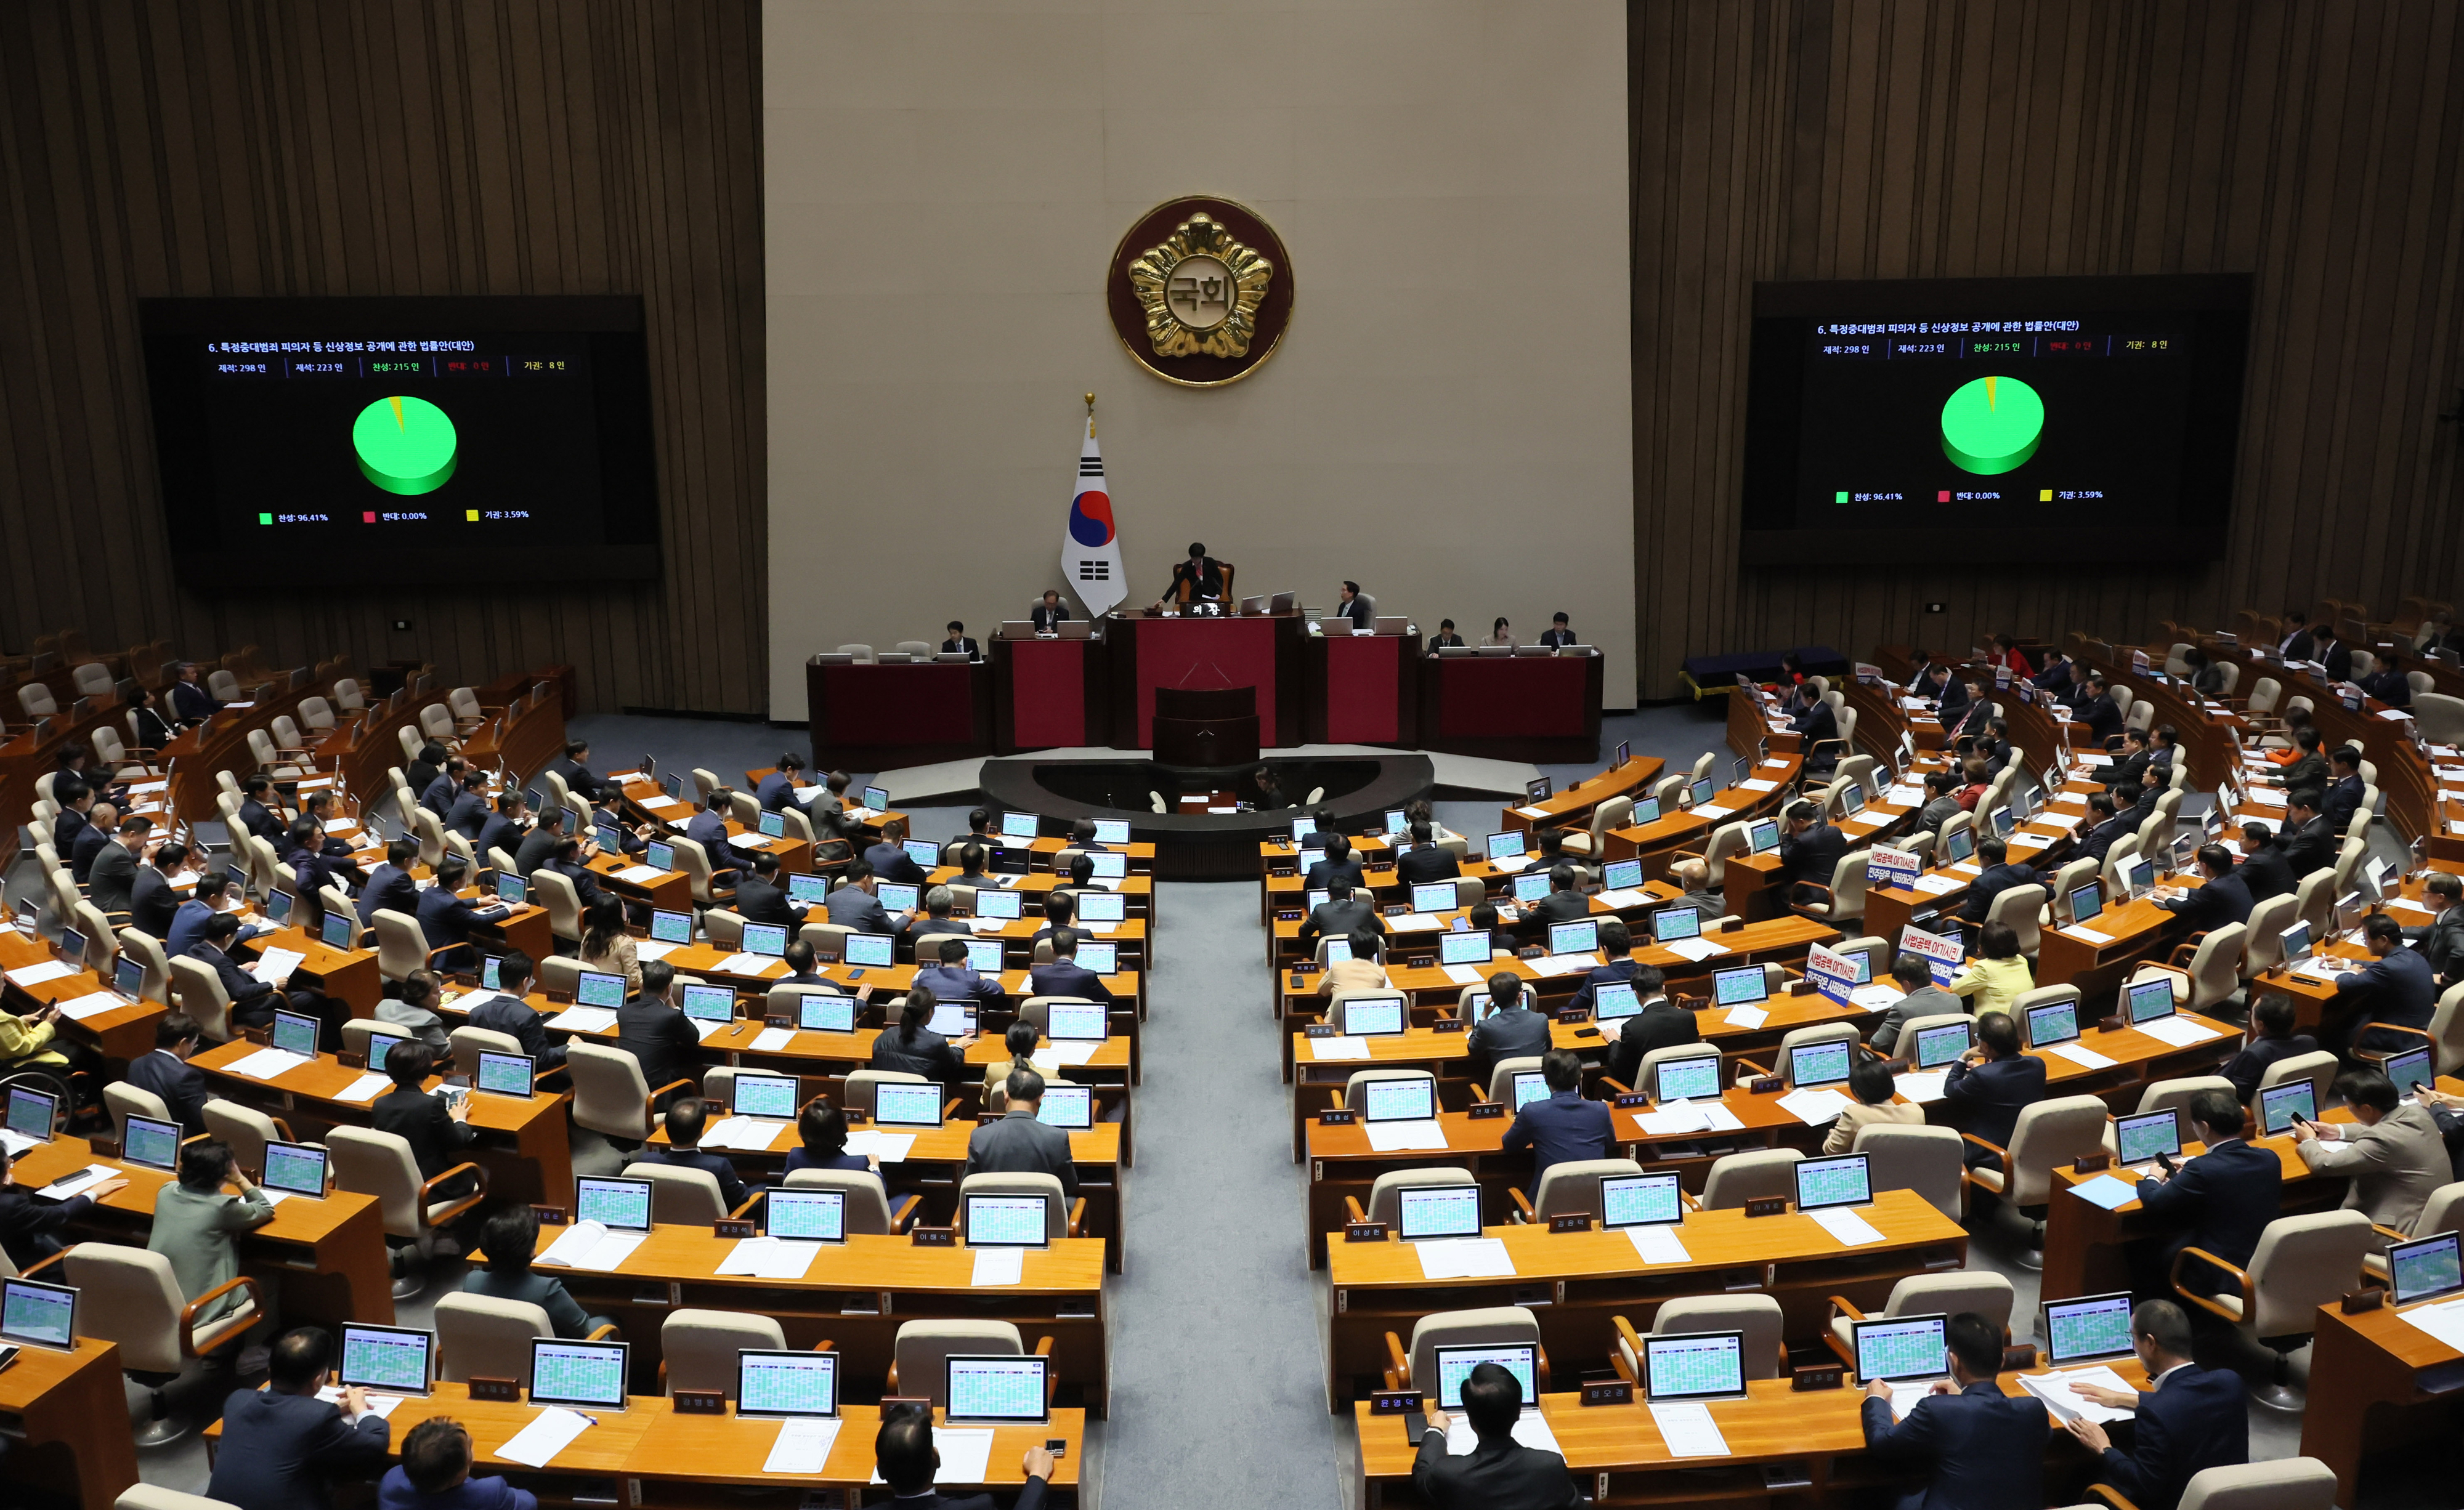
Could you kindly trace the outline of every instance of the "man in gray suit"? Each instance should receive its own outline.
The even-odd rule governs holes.
[[[134,815],[120,821],[114,841],[104,843],[93,862],[89,871],[90,901],[108,917],[121,914],[114,926],[123,924],[134,909],[134,893],[140,852],[152,826],[151,819]]]
[[[846,869],[847,883],[829,892],[825,903],[829,922],[863,933],[895,934],[910,927],[914,915],[913,908],[892,919],[876,897],[877,881],[871,866],[860,859],[849,863]]]
[[[2358,1126],[2298,1122],[2293,1128],[2298,1153],[2312,1172],[2349,1177],[2343,1207],[2363,1212],[2374,1224],[2409,1234],[2432,1193],[2450,1180],[2451,1165],[2441,1134],[2429,1109],[2402,1097],[2387,1075],[2375,1069],[2354,1069],[2338,1076],[2333,1088],[2349,1105]]]
[[[1045,1083],[1041,1074],[1029,1068],[1013,1069],[1006,1083],[1007,1110],[1001,1118],[979,1123],[970,1137],[965,1175],[991,1172],[1048,1173],[1060,1179],[1065,1207],[1078,1197],[1079,1182],[1072,1159],[1068,1132],[1041,1123],[1037,1117]]]
[[[1891,974],[1906,993],[1887,1010],[1870,1036],[1870,1044],[1878,1053],[1893,1053],[1900,1034],[1906,1024],[1920,1018],[1944,1015],[1969,1015],[1966,1000],[1935,985],[1925,957],[1910,952],[1901,954],[1892,969]],[[1912,1041],[1905,1046],[1911,1057],[1916,1047]]]

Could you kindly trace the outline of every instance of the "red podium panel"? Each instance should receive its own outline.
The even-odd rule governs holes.
[[[935,664],[825,666],[807,662],[808,725],[816,761],[823,766],[860,771],[874,771],[991,753],[992,680],[988,665]]]
[[[1539,762],[1581,762],[1597,758],[1603,662],[1597,654],[1583,657],[1541,656],[1442,658],[1422,660],[1419,721],[1423,747],[1455,753]]]
[[[1414,636],[1330,634],[1323,639],[1325,738],[1326,743],[1403,744],[1412,742],[1405,726],[1401,675],[1404,662],[1420,642]]]
[[[1100,734],[1089,736],[1086,689],[1088,655],[1102,646],[1091,640],[1020,640],[999,642],[995,657],[1007,663],[1004,749],[1073,748],[1100,742]]]
[[[1158,687],[1203,689],[1247,687],[1256,688],[1261,747],[1276,747],[1289,731],[1282,728],[1277,639],[1279,625],[1291,624],[1288,619],[1254,617],[1246,618],[1157,618],[1122,621],[1111,632],[1120,637],[1125,626],[1133,640],[1134,748],[1153,749],[1154,693]]]

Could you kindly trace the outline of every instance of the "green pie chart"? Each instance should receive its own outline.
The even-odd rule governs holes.
[[[2042,438],[2044,408],[2040,396],[2028,384],[2014,378],[1989,376],[1967,383],[1952,393],[1944,405],[1940,420],[1944,452],[1957,467],[1979,475],[1993,475],[2013,471],[2033,458]]]
[[[454,425],[442,409],[422,398],[396,395],[371,403],[358,414],[352,428],[352,442],[361,471],[376,487],[399,495],[411,496],[427,493],[444,485],[453,475],[458,456],[458,438]]]

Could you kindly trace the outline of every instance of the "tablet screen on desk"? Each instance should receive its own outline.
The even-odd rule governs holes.
[[[1077,914],[1081,922],[1089,924],[1123,922],[1126,918],[1126,898],[1119,893],[1103,891],[1084,891],[1076,894]]]
[[[1597,948],[1597,924],[1595,919],[1586,918],[1551,924],[1550,931],[1550,952],[1553,955],[1590,952]]]
[[[1526,838],[1521,832],[1500,832],[1488,834],[1485,840],[1485,853],[1491,862],[1520,859],[1526,852]]]
[[[1750,1005],[1766,1001],[1769,996],[1769,985],[1765,966],[1753,965],[1722,970],[1714,973],[1714,999],[1718,1006]]]
[[[126,1117],[121,1160],[125,1163],[164,1171],[176,1170],[182,1130],[177,1124],[131,1114]]]
[[[2135,1026],[2172,1016],[2176,1010],[2173,976],[2160,975],[2128,983],[2124,988],[2127,1020]]]
[[[1458,893],[1454,883],[1449,881],[1417,884],[1412,889],[1412,908],[1417,913],[1433,913],[1453,910],[1458,905]]]
[[[1365,1081],[1361,1085],[1366,1120],[1373,1123],[1393,1121],[1428,1120],[1437,1116],[1434,1079],[1423,1073]]]
[[[1635,989],[1630,982],[1611,982],[1598,985],[1595,991],[1593,1014],[1595,1020],[1603,1022],[1617,1020],[1637,1015],[1642,1009]]]
[[[1689,906],[1662,908],[1651,914],[1654,942],[1664,944],[1701,936],[1702,913],[1698,908]]]
[[[1397,1232],[1404,1241],[1479,1236],[1481,1230],[1478,1186],[1474,1184],[1406,1186],[1397,1191]]]
[[[2100,884],[2092,882],[2072,891],[2069,896],[2069,904],[2074,925],[2083,925],[2096,919],[2102,911],[2101,891]]]
[[[330,909],[321,920],[319,933],[320,941],[329,948],[338,950],[350,949],[353,941],[353,922],[349,915]],[[500,878],[499,890],[501,896],[505,880],[512,881],[517,890],[520,889],[521,882],[519,877]],[[516,896],[509,899],[517,902],[521,899]]]
[[[579,974],[577,992],[577,1004],[606,1009],[622,1008],[625,1000],[626,977],[620,974],[584,971]]]
[[[914,909],[918,905],[919,888],[912,884],[881,882],[876,884],[875,893],[876,899],[885,911],[895,912]]]
[[[1879,1379],[1897,1382],[1947,1376],[1947,1315],[1935,1315],[1856,1321],[1851,1324],[1859,1380]]]
[[[730,986],[696,983],[684,985],[680,1006],[684,1016],[696,1020],[725,1022],[733,1020],[735,1004],[735,990]]]
[[[2435,1075],[2431,1049],[2426,1046],[2388,1057],[2383,1061],[2382,1068],[2401,1095],[2410,1095],[2418,1085],[2434,1083]]]
[[[974,913],[979,918],[1001,920],[1014,920],[1023,917],[1023,898],[1019,892],[992,887],[977,887],[974,898]]]
[[[1741,1398],[1747,1393],[1743,1370],[1743,1331],[1742,1330],[1645,1336],[1645,1383],[1647,1397],[1654,1402]]]
[[[829,1418],[838,1415],[837,1381],[839,1355],[835,1352],[807,1352],[740,1349],[738,1355],[737,1412],[740,1416]]]
[[[2459,1236],[2452,1231],[2390,1245],[2387,1252],[2395,1303],[2399,1305],[2464,1290],[2464,1266],[2459,1266]]]
[[[1314,818],[1299,815],[1291,820],[1290,842],[1297,846],[1300,842],[1315,834],[1316,828]]]
[[[1632,889],[1643,885],[1642,865],[1640,860],[1629,860],[1610,861],[1603,868],[1603,885],[1608,889]]]
[[[853,1032],[856,1003],[852,997],[825,993],[803,993],[799,996],[798,1023],[803,1030],[844,1034]]]
[[[532,1342],[532,1403],[614,1410],[625,1409],[627,1367],[629,1345],[623,1343],[578,1343],[537,1337]]]
[[[2125,884],[2132,898],[2145,897],[2153,887],[2155,873],[2153,863],[2145,859],[2136,859],[2129,864],[2125,872]]]
[[[611,1231],[648,1233],[651,1227],[652,1182],[648,1179],[583,1176],[576,1179],[576,1220],[597,1222]]]
[[[1964,1019],[1920,1030],[1916,1036],[1913,1058],[1915,1066],[1920,1071],[1939,1068],[1957,1061],[1972,1047],[1973,1022]]]
[[[2179,1118],[2172,1109],[2142,1113],[2116,1118],[2116,1145],[2120,1162],[2133,1167],[2152,1162],[2158,1155],[2176,1156],[2181,1152]]]
[[[1046,1421],[1048,1359],[1036,1353],[980,1356],[951,1355],[946,1362],[945,1423]]]
[[[305,1058],[315,1058],[319,1024],[316,1018],[276,1010],[270,1033],[272,1047]]]
[[[856,933],[846,935],[844,943],[844,960],[847,965],[869,968],[889,966],[892,963],[894,941],[890,934]]]
[[[1384,832],[1390,835],[1401,835],[1407,833],[1410,825],[1407,812],[1402,809],[1391,809],[1383,812]]]
[[[7,1126],[10,1131],[37,1143],[50,1142],[57,1115],[59,1097],[24,1086],[11,1086],[9,1094],[7,1111]]]
[[[1608,1230],[1682,1222],[1683,1215],[1679,1175],[1673,1171],[1604,1176],[1600,1183],[1603,1227]]]
[[[1954,864],[1967,861],[1974,852],[1974,837],[1970,827],[1963,826],[1947,832],[1943,842],[1943,846],[1947,862]]]
[[[1798,1210],[1805,1211],[1870,1204],[1872,1199],[1867,1154],[1851,1154],[1801,1160],[1793,1168]]]
[[[1662,1105],[1679,1100],[1718,1100],[1722,1095],[1720,1058],[1716,1053],[1675,1057],[1660,1061],[1654,1067],[1653,1100]]]
[[[1091,866],[1091,875],[1098,879],[1118,880],[1126,877],[1128,856],[1116,852],[1095,850],[1084,852]]]
[[[1995,837],[2007,839],[2015,827],[2013,815],[2008,806],[1994,808],[1989,815],[1989,821]]]
[[[757,816],[757,831],[765,838],[778,839],[787,837],[783,814],[777,811],[763,811]]]
[[[770,958],[781,957],[787,943],[788,930],[785,925],[756,923],[743,924],[741,938],[741,952]]]
[[[1551,1093],[1543,1071],[1517,1071],[1512,1078],[1511,1092],[1513,1112],[1519,1114],[1523,1107],[1534,1101],[1546,1101]]]
[[[800,1083],[795,1077],[754,1073],[738,1070],[733,1078],[733,1110],[737,1115],[784,1120],[793,1119],[797,1114],[797,1096]]]
[[[2308,958],[2311,952],[2310,926],[2306,920],[2280,931],[2283,958],[2287,964],[2298,963]]]
[[[675,869],[673,844],[664,841],[651,841],[647,843],[644,858],[646,863],[654,869],[664,872],[671,872]]]
[[[2261,1089],[2259,1095],[2261,1134],[2271,1135],[2284,1131],[2297,1120],[2316,1122],[2315,1086],[2309,1079],[2302,1079]]]
[[[337,1381],[344,1389],[357,1387],[392,1394],[423,1395],[429,1392],[433,1375],[434,1335],[424,1330],[346,1322],[342,1324]]]
[[[966,967],[983,975],[998,976],[1003,968],[1003,945],[998,940],[966,940]]]
[[[674,944],[688,944],[692,942],[693,928],[692,915],[688,911],[654,909],[651,915],[651,936],[654,941]],[[808,878],[797,877],[799,881]]]
[[[531,1056],[482,1050],[479,1057],[476,1089],[528,1100],[533,1093],[535,1063]]]
[[[1082,939],[1077,943],[1075,957],[1081,967],[1098,975],[1111,975],[1118,972],[1118,945],[1111,942]]]
[[[1438,1372],[1436,1395],[1441,1409],[1452,1412],[1462,1410],[1462,1390],[1474,1368],[1485,1363],[1498,1364],[1515,1376],[1527,1410],[1536,1406],[1536,1347],[1531,1345],[1486,1344],[1481,1345],[1441,1346],[1434,1349]]]
[[[1052,1001],[1047,1004],[1047,1037],[1056,1040],[1102,1040],[1109,1038],[1109,1009],[1101,1003]]]
[[[264,1186],[268,1189],[320,1199],[326,1192],[326,1150],[317,1147],[268,1140],[264,1147]]]
[[[1094,821],[1096,843],[1108,845],[1125,845],[1132,843],[1130,821],[1098,819]],[[1389,814],[1390,823],[1395,814]]]
[[[935,1002],[933,1013],[927,1024],[929,1030],[945,1038],[957,1038],[974,1030],[976,1024],[977,1009],[972,1002],[954,999]]]
[[[1404,1033],[1407,1023],[1407,1008],[1401,996],[1353,996],[1343,1003],[1343,1031],[1348,1036],[1385,1036]]]
[[[766,1235],[779,1239],[838,1243],[844,1241],[845,1191],[832,1189],[785,1187],[772,1190],[763,1197]]]
[[[1700,807],[1709,803],[1715,795],[1717,790],[1713,781],[1708,777],[1692,780],[1689,789],[1690,806]]]
[[[1049,1197],[1041,1194],[979,1193],[963,1196],[965,1240],[969,1247],[1047,1247],[1049,1243]]]
[[[1040,818],[1032,813],[1012,812],[1004,811],[1001,816],[999,833],[1001,838],[1022,843],[1031,842],[1038,837]]]
[[[788,895],[791,903],[800,907],[810,907],[825,904],[830,879],[823,875],[798,873],[788,877]],[[675,940],[682,942],[689,940],[690,928],[688,919],[687,939]]]
[[[2047,1302],[2044,1306],[2049,1363],[2057,1368],[2100,1358],[2119,1358],[2133,1353],[2129,1325],[2132,1303],[2128,1291]]]
[[[63,1350],[76,1349],[75,1322],[78,1291],[72,1287],[12,1278],[0,1281],[0,1341]]]
[[[1757,855],[1776,850],[1779,844],[1778,825],[1772,819],[1755,820],[1749,827],[1749,853]]]
[[[1092,1087],[1059,1083],[1047,1081],[1038,1107],[1037,1122],[1068,1130],[1089,1130],[1093,1124]]]
[[[1663,815],[1659,798],[1645,797],[1635,800],[1629,826],[1642,826],[1660,821]],[[1635,880],[1624,882],[1610,882],[1611,886],[1630,886],[1639,885],[1639,863],[1636,861]]]
[[[1478,965],[1487,963],[1492,955],[1492,941],[1487,930],[1452,931],[1441,934],[1440,942],[1440,957],[1442,965]]]
[[[941,1087],[934,1083],[879,1082],[874,1083],[874,1121],[880,1125],[907,1127],[940,1127],[942,1115]]]
[[[2029,1008],[2026,1014],[2027,1038],[2030,1047],[2042,1048],[2075,1040],[2080,1036],[2077,1001],[2065,1000]]]
[[[1550,875],[1545,872],[1519,874],[1512,879],[1511,893],[1518,903],[1527,905],[1539,901],[1551,892],[1552,885]]]
[[[1855,1045],[1847,1039],[1833,1039],[1796,1044],[1789,1050],[1789,1082],[1793,1088],[1813,1088],[1844,1084],[1848,1079]]]

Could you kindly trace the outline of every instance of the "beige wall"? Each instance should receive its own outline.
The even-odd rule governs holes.
[[[1293,589],[1328,603],[1346,576],[1427,627],[1450,615],[1469,632],[1504,612],[1528,640],[1561,607],[1607,651],[1607,702],[1629,705],[1635,685],[1624,6],[1610,0],[1184,6],[1157,0],[930,5],[768,0],[763,20],[770,485],[771,716],[803,717],[804,657],[843,642],[935,638],[948,617],[988,627],[1054,583],[1086,390],[1091,389],[1135,602],[1152,598],[1191,538],[1238,564],[1244,591]],[[1254,208],[1286,240],[1297,283],[1295,317],[1274,359],[1230,389],[1184,391],[1147,376],[1118,346],[1100,298],[1105,266],[1125,228],[1153,205],[1185,193],[1223,194]]]

